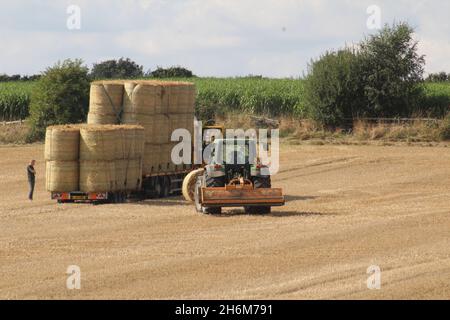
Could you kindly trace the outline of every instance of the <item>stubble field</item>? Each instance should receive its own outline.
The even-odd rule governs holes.
[[[288,205],[267,216],[247,216],[240,210],[226,211],[224,215],[216,217],[198,215],[191,205],[176,197],[168,199],[118,205],[93,206],[84,204],[59,205],[51,201],[44,189],[43,145],[0,147],[0,229],[0,299],[120,299],[393,299],[450,299],[450,149],[442,147],[321,146],[282,146],[281,171],[273,180],[273,185],[284,189]],[[27,200],[26,164],[32,158],[38,160],[37,170],[38,174],[36,200],[32,203]],[[66,289],[67,269],[71,264],[81,267],[81,290]],[[381,268],[381,290],[368,290],[366,283],[368,266],[376,265]]]

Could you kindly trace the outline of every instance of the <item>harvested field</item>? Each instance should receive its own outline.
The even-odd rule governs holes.
[[[268,216],[247,216],[241,210],[229,211],[221,217],[202,216],[180,198],[147,201],[142,203],[98,206],[84,205],[58,205],[50,200],[44,186],[44,145],[14,147],[0,147],[1,184],[0,221],[0,298],[63,299],[137,298],[186,299],[244,298],[267,299],[350,299],[355,298],[384,299],[448,299],[450,294],[450,149],[441,147],[320,146],[292,146],[282,148],[281,156],[282,172],[274,179],[273,184],[284,188],[288,203]],[[38,174],[36,202],[27,202],[26,163],[36,157]],[[81,290],[70,291],[66,289],[66,270],[69,265],[78,265],[81,269]],[[366,269],[372,265],[380,265],[382,272],[382,290],[368,290]]]

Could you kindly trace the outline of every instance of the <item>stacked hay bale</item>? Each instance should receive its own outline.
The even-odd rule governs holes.
[[[80,126],[72,125],[67,125],[63,126],[56,126],[48,127],[46,131],[45,148],[46,172],[46,189],[50,192],[67,192],[79,190],[79,153],[80,131]]]
[[[139,189],[141,184],[142,172],[142,162],[144,146],[144,129],[139,126],[93,125],[82,127],[80,131],[80,191],[87,192],[127,191]]]
[[[168,82],[141,80],[137,81],[110,81],[94,82],[91,87],[90,109],[88,123],[93,124],[115,124],[119,123],[141,125],[145,130],[145,144],[143,164],[143,171],[145,175],[175,171],[181,169],[173,164],[171,160],[171,150],[177,144],[170,141],[173,130],[180,128],[187,129],[192,137],[194,129],[193,125],[196,90],[192,83],[180,82]]]
[[[122,81],[98,81],[91,84],[90,95],[90,102],[88,118],[88,124],[116,124],[120,123],[120,119],[123,103],[124,85]]]

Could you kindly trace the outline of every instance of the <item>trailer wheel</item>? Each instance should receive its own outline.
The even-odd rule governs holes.
[[[167,198],[170,194],[171,189],[170,186],[171,182],[169,177],[165,176],[163,177],[161,177],[160,181],[162,189],[161,187],[162,194],[161,192],[161,198]]]

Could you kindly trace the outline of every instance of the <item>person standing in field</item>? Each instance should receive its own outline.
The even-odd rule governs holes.
[[[29,200],[32,201],[33,199],[34,190],[35,184],[35,178],[36,172],[34,167],[36,163],[35,159],[34,161],[33,159],[27,167],[27,172],[29,185],[30,189],[29,194]]]

